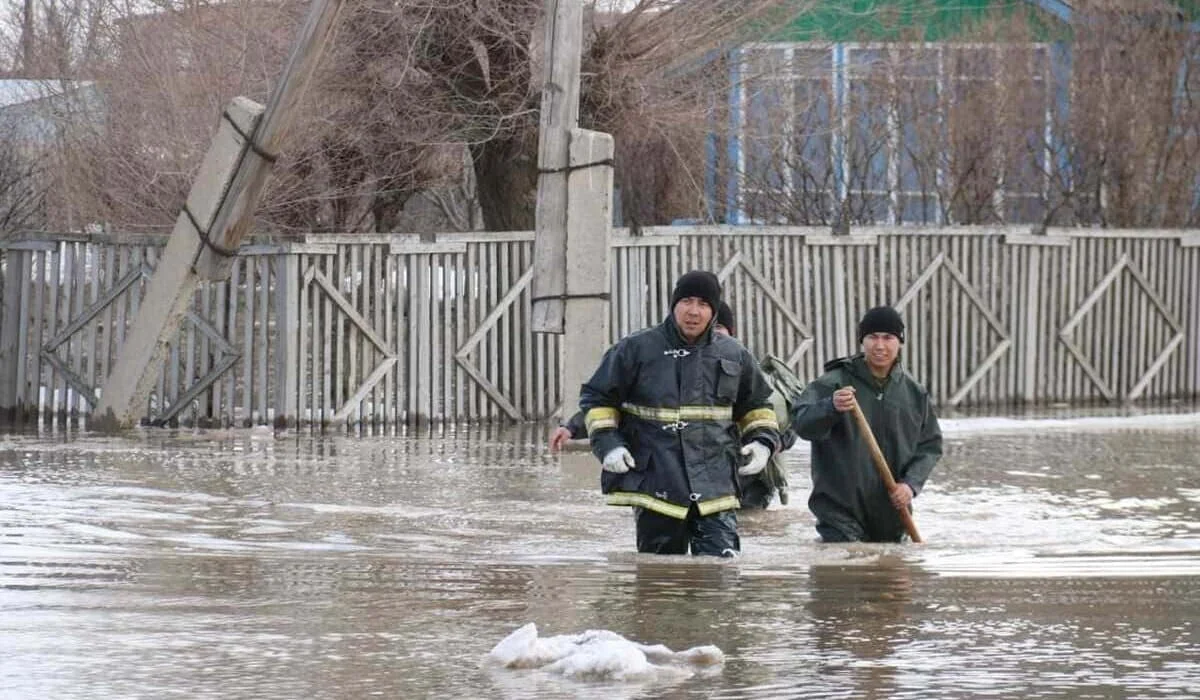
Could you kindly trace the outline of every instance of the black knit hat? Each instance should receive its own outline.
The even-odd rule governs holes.
[[[719,306],[716,313],[716,323],[726,328],[731,335],[736,335],[735,326],[735,316],[733,310],[726,302],[722,301]]]
[[[716,314],[721,302],[721,286],[717,276],[710,272],[701,270],[693,270],[681,276],[676,283],[671,299],[672,310],[680,300],[689,297],[697,297],[706,301]]]
[[[862,318],[858,326],[858,342],[861,344],[865,336],[874,333],[888,333],[897,337],[903,344],[905,326],[899,313],[893,308],[889,306],[878,306],[867,311]]]

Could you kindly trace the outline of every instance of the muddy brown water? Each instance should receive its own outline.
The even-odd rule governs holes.
[[[947,455],[917,503],[916,519],[927,545],[819,546],[806,507],[808,455],[803,446],[787,454],[792,480],[791,504],[740,516],[744,555],[737,561],[634,555],[629,512],[600,503],[597,462],[584,451],[551,456],[544,447],[545,426],[443,429],[405,435],[278,435],[268,431],[148,431],[118,438],[54,430],[0,437],[0,698],[650,698],[1167,698],[1200,697],[1200,414],[1155,419],[947,420]],[[601,629],[677,649],[714,643],[728,655],[724,666],[672,682],[579,681],[537,671],[496,668],[484,659],[493,645],[528,621],[545,636]]]

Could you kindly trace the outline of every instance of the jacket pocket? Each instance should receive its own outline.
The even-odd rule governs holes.
[[[717,398],[726,401],[730,404],[735,403],[737,398],[741,371],[741,367],[738,362],[727,359],[720,359],[718,365],[717,390]]]
[[[647,474],[641,470],[633,470],[620,474],[601,470],[601,492],[607,494],[615,491],[640,492]]]

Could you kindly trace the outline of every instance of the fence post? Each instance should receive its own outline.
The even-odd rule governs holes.
[[[534,262],[536,272],[531,281],[532,309],[532,330],[536,333],[564,333],[565,301],[562,297],[568,284],[565,275],[570,264],[565,233],[568,210],[570,143],[578,123],[583,8],[581,0],[545,0],[544,76],[539,127],[538,167],[539,171],[536,207]]]
[[[17,398],[18,363],[22,361],[19,351],[19,318],[21,306],[21,296],[26,285],[24,278],[27,267],[24,252],[4,248],[0,253],[3,277],[2,306],[0,310],[0,419],[12,421],[18,413]]]
[[[300,287],[299,272],[299,254],[289,248],[275,257],[275,316],[276,328],[275,359],[276,365],[274,395],[275,401],[274,426],[279,429],[295,426],[299,420],[297,413],[299,385],[299,291]]]
[[[1039,395],[1038,378],[1038,369],[1041,363],[1038,353],[1038,343],[1040,323],[1039,315],[1041,282],[1040,274],[1041,260],[1041,252],[1039,246],[1029,246],[1028,271],[1024,303],[1025,314],[1023,320],[1024,327],[1021,333],[1023,374],[1022,379],[1022,398],[1025,403],[1034,403],[1047,397]]]

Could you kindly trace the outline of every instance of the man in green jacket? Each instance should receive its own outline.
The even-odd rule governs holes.
[[[898,511],[911,508],[912,499],[919,494],[942,453],[942,435],[927,390],[900,366],[899,355],[904,339],[904,325],[898,311],[883,305],[867,311],[857,327],[862,353],[826,363],[824,375],[808,385],[793,406],[791,426],[800,437],[811,442],[812,490],[808,506],[817,519],[817,531],[824,542],[900,542],[906,533]],[[863,435],[859,434],[851,414],[856,405],[861,408],[891,469],[897,486],[889,493],[874,466]]]

